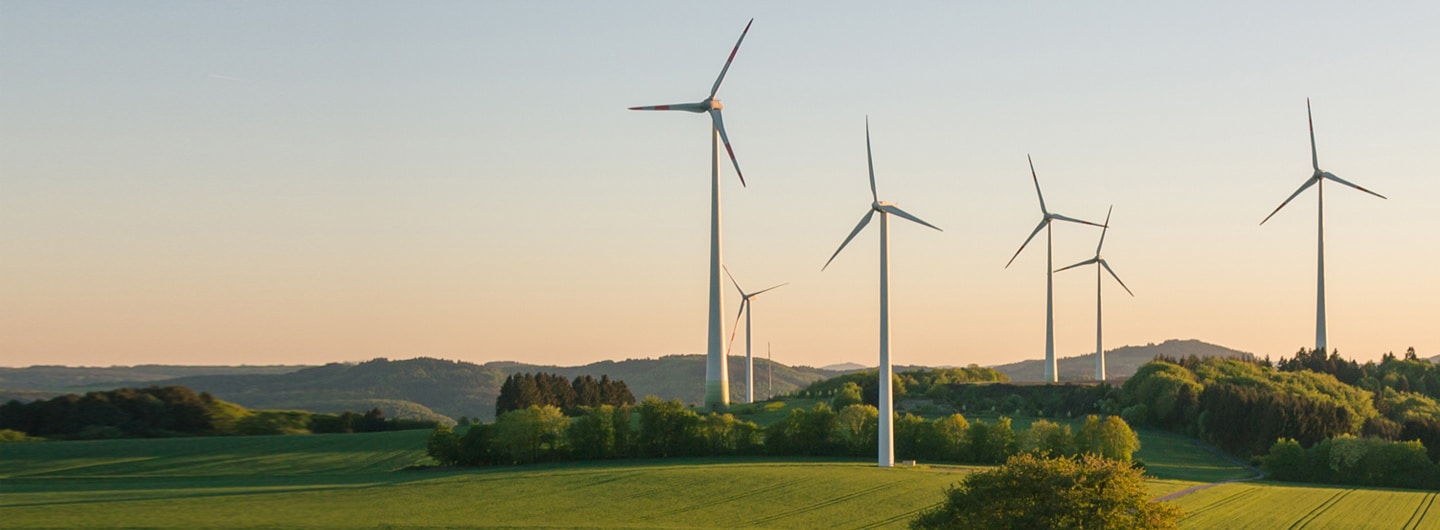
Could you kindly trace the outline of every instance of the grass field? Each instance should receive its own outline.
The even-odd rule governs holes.
[[[1271,529],[1325,528],[1394,530],[1407,529],[1440,529],[1440,507],[1433,506],[1438,492],[1403,490],[1368,489],[1322,486],[1309,487],[1268,483],[1238,483],[1222,485],[1179,498],[1175,503],[1187,513],[1182,522],[1182,528]]]
[[[425,430],[376,434],[206,438],[0,444],[0,528],[210,528],[635,527],[901,528],[916,511],[941,500],[941,490],[975,467],[941,465],[882,470],[865,460],[711,459],[615,461],[464,470],[398,470],[424,461]],[[1185,528],[1286,528],[1297,522],[1312,528],[1440,528],[1440,513],[1428,515],[1435,493],[1300,487],[1240,483],[1223,485],[1182,497],[1177,503],[1188,512]],[[1247,472],[1178,436],[1142,431],[1142,456],[1163,478],[1149,481],[1156,497],[1207,481],[1246,476]]]

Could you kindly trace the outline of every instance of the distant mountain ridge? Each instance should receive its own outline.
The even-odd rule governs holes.
[[[127,383],[157,381],[189,376],[208,375],[240,375],[261,374],[270,375],[294,372],[309,367],[304,365],[209,366],[197,365],[151,365],[95,367],[79,367],[48,365],[38,365],[21,368],[0,367],[0,389],[58,392],[73,392],[86,389],[111,389],[115,383]]]
[[[495,400],[505,378],[510,374],[544,372],[571,378],[584,375],[624,380],[638,399],[649,395],[696,404],[703,400],[704,355],[688,354],[618,361],[605,361],[570,367],[499,361],[482,364],[426,358],[393,361],[382,358],[359,363],[333,363],[321,366],[200,367],[196,366],[78,367],[0,368],[0,399],[32,399],[53,396],[55,392],[80,392],[129,386],[182,385],[252,409],[296,409],[330,413],[379,407],[392,417],[428,418],[465,416],[485,420],[493,419]],[[1107,353],[1108,374],[1116,379],[1130,376],[1141,365],[1160,355],[1175,357],[1248,356],[1252,354],[1194,340],[1171,340],[1158,344],[1119,347]],[[853,362],[819,368],[786,365],[755,358],[756,399],[800,390],[813,382],[868,368]],[[1093,354],[1059,359],[1061,380],[1093,379]],[[1030,360],[993,367],[1018,382],[1042,380],[1043,360]],[[742,402],[745,394],[743,356],[729,356],[731,402]],[[896,366],[896,372],[921,368],[917,366]]]
[[[1158,356],[1180,358],[1192,355],[1199,357],[1232,357],[1255,358],[1254,354],[1192,339],[1170,339],[1159,344],[1151,343],[1141,346],[1124,346],[1106,351],[1106,370],[1108,378],[1128,378],[1142,365]],[[1095,371],[1095,354],[1057,358],[1058,379],[1062,381],[1093,380]],[[1021,382],[1043,381],[1044,359],[1034,359],[992,367],[1009,376],[1012,381]]]
[[[651,395],[693,404],[703,400],[704,355],[671,355],[653,359],[606,360],[581,366],[567,367],[500,361],[483,364],[427,358],[394,361],[379,359],[358,363],[337,363],[307,367],[265,367],[257,373],[247,373],[248,367],[165,367],[165,371],[146,367],[84,368],[46,367],[42,370],[6,369],[0,375],[44,373],[44,377],[9,376],[0,387],[0,399],[31,399],[53,397],[57,393],[156,385],[182,385],[252,409],[295,409],[332,413],[380,408],[389,416],[424,419],[469,417],[488,420],[494,417],[495,400],[505,378],[510,374],[544,372],[571,378],[582,374],[624,380],[638,399]],[[755,359],[756,399],[797,390],[812,382],[844,373],[801,366],[796,367]],[[744,357],[729,357],[732,402],[744,401]],[[155,377],[167,373],[180,373],[181,377]]]

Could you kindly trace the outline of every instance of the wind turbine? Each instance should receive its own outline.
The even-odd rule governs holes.
[[[1087,221],[1081,220],[1050,212],[1045,205],[1033,164],[1033,160],[1027,153],[1027,158],[1029,162],[1042,213],[1041,221],[1007,264],[1007,269],[1028,244],[1043,228],[1047,232],[1047,300],[1046,323],[1046,355],[1044,369],[1044,380],[1049,383],[1058,381],[1054,344],[1053,317],[1053,240],[1051,225],[1052,221],[1058,220],[1094,226],[1103,226]]]
[[[709,113],[711,118],[712,168],[712,189],[710,235],[709,295],[705,406],[712,408],[729,405],[729,381],[723,341],[723,301],[721,293],[721,230],[719,162],[719,145],[722,141],[743,187],[745,182],[724,127],[721,112],[724,106],[715,97],[739,48],[753,21],[753,17],[745,28],[728,57],[707,98],[700,102],[650,106],[631,107],[630,110],[684,111],[696,113]]]
[[[879,380],[879,446],[878,467],[894,467],[893,438],[893,423],[892,368],[889,355],[888,270],[888,219],[890,214],[938,230],[940,229],[902,210],[895,204],[878,200],[874,173],[867,116],[866,125],[866,143],[870,185],[873,201],[868,211],[823,267],[822,272],[860,231],[864,229],[876,213],[880,213],[880,343],[878,376]]]
[[[1133,294],[1108,264],[1101,254],[1101,250],[1108,227],[1112,206],[1107,215],[1100,239],[1094,257],[1090,259],[1059,269],[1054,272],[1058,272],[1090,264],[1096,264],[1097,282],[1097,316],[1096,379],[1103,382],[1106,378],[1106,372],[1102,336],[1102,321],[1101,317],[1102,305],[1101,301],[1102,291],[1101,287],[1102,281],[1101,268],[1108,272],[1133,298]]]
[[[729,344],[733,344],[735,331],[738,330],[739,318],[744,315],[747,330],[746,343],[746,403],[754,403],[754,396],[753,359],[751,353],[751,310],[753,306],[752,300],[762,293],[787,285],[788,282],[777,285],[752,293],[746,293],[738,284],[726,267],[722,267],[725,273],[739,292],[742,299],[735,323],[732,327],[732,335]],[[727,358],[729,346],[727,344]]]
[[[1383,199],[1387,197],[1347,181],[1327,171],[1322,170],[1318,165],[1318,155],[1313,127],[1313,116],[1310,109],[1310,102],[1307,97],[1307,118],[1309,122],[1310,140],[1312,151],[1312,165],[1315,171],[1296,191],[1260,223],[1262,225],[1293,199],[1312,185],[1317,188],[1318,214],[1318,251],[1316,339],[1316,351],[1327,352],[1325,304],[1324,253],[1323,208],[1323,182],[1327,179]]]

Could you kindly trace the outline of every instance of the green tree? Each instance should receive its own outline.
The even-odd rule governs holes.
[[[966,435],[966,439],[969,446],[971,461],[983,463],[1001,463],[1016,451],[1016,445],[1015,434],[1012,428],[1010,418],[1002,416],[997,422],[993,424],[978,420],[969,426]]]
[[[847,381],[841,386],[832,400],[831,404],[834,410],[842,410],[850,405],[863,404],[864,400],[861,386],[855,382]]]
[[[934,421],[933,429],[938,452],[936,457],[943,460],[962,461],[971,460],[967,435],[970,425],[963,415],[957,413]]]
[[[570,421],[559,408],[551,405],[541,406],[532,405],[527,408],[511,411],[501,415],[495,423],[494,441],[496,452],[505,457],[510,463],[529,463],[554,457],[564,448],[564,435]]]
[[[700,417],[695,412],[687,409],[680,400],[665,401],[653,396],[648,396],[636,407],[639,414],[639,432],[637,436],[637,445],[644,456],[663,457],[696,455],[700,453],[703,440],[700,430]]]
[[[878,450],[878,410],[872,406],[858,403],[843,407],[837,415],[837,438],[845,453],[852,456],[874,455]]]
[[[1043,458],[1027,453],[1011,457],[1005,464],[995,469],[969,474],[949,490],[943,503],[920,513],[909,525],[915,529],[969,529],[973,528],[1042,530],[1050,529],[1177,529],[1180,511],[1172,505],[1149,501],[1150,493],[1139,470],[1121,462],[1092,455],[1084,455],[1074,458]]]
[[[454,433],[450,427],[445,425],[439,425],[432,431],[427,444],[427,454],[443,466],[452,466],[458,464],[460,452],[460,437]]]
[[[623,441],[624,435],[617,436],[617,423],[614,419],[616,408],[607,404],[594,407],[587,407],[584,415],[573,418],[567,433],[567,441],[574,455],[581,459],[613,458],[619,454],[617,443],[617,438]]]
[[[1080,431],[1075,437],[1076,452],[1090,453],[1125,462],[1130,461],[1134,452],[1140,448],[1139,438],[1124,420],[1117,416],[1106,416],[1102,421],[1097,415],[1088,415]]]
[[[1019,438],[1018,449],[1022,452],[1029,452],[1044,456],[1056,457],[1069,455],[1074,453],[1074,438],[1068,425],[1061,425],[1043,419],[1035,421]]]

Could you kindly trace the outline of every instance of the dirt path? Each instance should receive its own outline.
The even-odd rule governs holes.
[[[1191,442],[1199,447],[1231,462],[1250,470],[1254,475],[1250,477],[1232,479],[1211,483],[1197,485],[1169,494],[1156,498],[1155,501],[1168,501],[1200,491],[1221,485],[1238,482],[1250,481],[1264,478],[1265,475],[1263,471],[1208,445],[1196,442]]]

